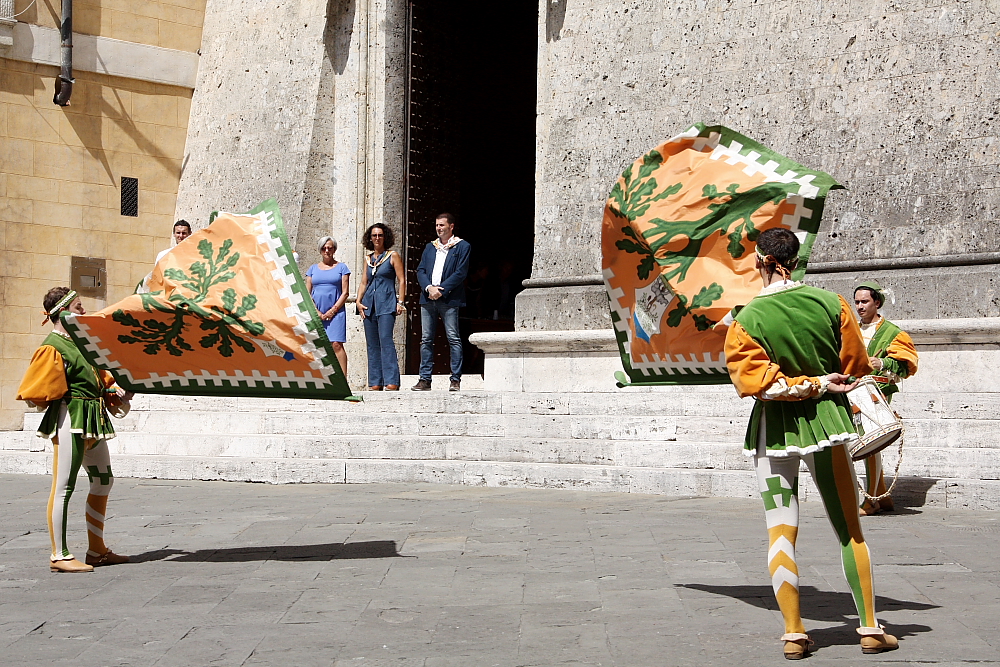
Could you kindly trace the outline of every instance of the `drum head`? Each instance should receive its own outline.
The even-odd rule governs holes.
[[[894,425],[880,429],[872,433],[866,433],[861,440],[851,451],[852,460],[857,461],[862,460],[882,450],[896,442],[902,436],[902,428],[898,425]]]

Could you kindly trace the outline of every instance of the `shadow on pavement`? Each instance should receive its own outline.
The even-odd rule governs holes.
[[[273,560],[280,561],[325,561],[337,559],[359,559],[400,557],[395,541],[376,541],[289,546],[257,546],[221,549],[205,549],[192,552],[174,549],[163,549],[130,556],[131,563],[139,563],[164,560],[175,562],[244,562]]]
[[[822,591],[810,586],[801,586],[800,591],[800,601],[802,618],[824,622],[841,622],[853,628],[856,623],[857,613],[852,594],[845,592]],[[719,586],[703,584],[674,584],[676,586],[730,597],[764,609],[777,610],[777,606],[772,588],[768,586],[745,585],[741,586]],[[876,613],[900,610],[926,610],[939,608],[939,605],[899,600],[882,596],[876,596]]]
[[[852,594],[845,592],[822,591],[810,586],[801,586],[800,591],[800,605],[803,619],[842,624],[837,626],[807,630],[817,649],[829,646],[859,643],[859,636],[855,630],[857,626],[857,613]],[[675,586],[730,597],[763,609],[778,610],[772,587],[751,585],[735,586],[721,586],[702,584],[675,584]],[[876,613],[900,610],[927,610],[939,608],[939,605],[900,600],[876,595]],[[910,624],[906,625],[890,624],[886,631],[900,639],[931,631],[930,626]]]

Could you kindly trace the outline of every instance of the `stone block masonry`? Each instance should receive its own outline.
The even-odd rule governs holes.
[[[998,204],[1000,101],[998,7],[995,2],[861,3],[839,0],[819,6],[802,2],[615,2],[543,2],[540,22],[538,129],[535,256],[532,280],[597,275],[600,267],[599,232],[602,206],[610,185],[623,168],[645,150],[697,120],[730,126],[805,164],[827,170],[849,189],[829,197],[824,228],[813,254],[814,263],[948,256],[995,251],[1000,228],[994,219]],[[964,281],[964,291],[977,296],[942,308],[927,306],[920,277],[892,270],[883,276],[916,311],[903,317],[971,317],[1000,315],[995,292],[996,264],[988,264],[970,272],[958,268],[942,269],[932,277],[943,283]],[[520,298],[518,320],[544,330],[546,311],[536,309],[545,286],[537,285]],[[567,326],[568,313],[551,311],[554,328],[606,328],[599,308],[579,312],[577,327]]]

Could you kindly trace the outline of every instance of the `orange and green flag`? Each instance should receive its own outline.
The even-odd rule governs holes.
[[[801,242],[799,264],[792,277],[798,281],[805,272],[829,190],[843,188],[829,174],[808,168],[726,127],[697,124],[643,155],[624,171],[611,190],[605,208],[602,232],[603,276],[610,299],[612,318],[625,372],[617,374],[620,384],[701,384],[730,382],[724,356],[725,324],[719,324],[732,309],[744,305],[764,287],[755,267],[755,240],[762,230],[778,226],[792,230]]]
[[[64,325],[92,364],[111,372],[123,388],[141,393],[343,399],[352,394],[294,259],[277,203],[272,198],[245,214],[215,212],[208,227],[195,233],[164,255],[152,270],[148,293],[136,294],[98,312],[81,316],[64,314]]]

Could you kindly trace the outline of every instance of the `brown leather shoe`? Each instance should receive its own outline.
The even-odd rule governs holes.
[[[460,391],[461,386],[460,381],[452,380],[451,379],[450,384],[449,391]]]
[[[397,385],[386,385],[384,389],[386,391],[397,391],[399,390],[399,386]]]
[[[884,632],[882,635],[866,635],[862,636],[860,641],[863,654],[874,654],[898,649],[899,646],[897,638]]]
[[[368,389],[370,391],[382,391],[382,386],[376,385],[372,386],[369,386]]]
[[[431,380],[419,379],[416,385],[414,385],[410,390],[417,391],[431,391]]]
[[[886,496],[879,500],[879,507],[880,511],[889,512],[894,512],[894,503],[891,496]]]
[[[813,642],[807,635],[799,633],[783,634],[784,645],[783,654],[785,659],[792,660],[802,659],[806,657],[810,654],[809,647]]]
[[[130,562],[129,557],[116,554],[110,550],[101,555],[95,556],[87,555],[86,560],[87,565],[96,567],[103,566],[124,564]]]
[[[94,568],[92,565],[82,563],[74,558],[66,560],[50,561],[50,571],[55,572],[78,573],[93,572]]]
[[[881,512],[881,507],[879,501],[872,502],[866,499],[859,509],[859,516],[871,516]]]

